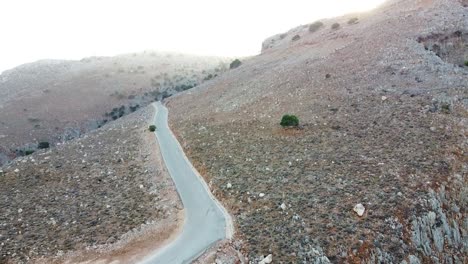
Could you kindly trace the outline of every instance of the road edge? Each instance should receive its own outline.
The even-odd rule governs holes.
[[[220,202],[216,198],[212,193],[208,185],[198,171],[193,165],[186,155],[179,141],[171,129],[169,125],[169,110],[168,112],[168,117],[166,125],[168,130],[177,143],[177,146],[183,155],[184,158],[189,165],[208,194],[209,196],[215,203],[222,213],[225,219],[226,223],[226,239],[232,240],[234,233],[234,226],[231,215],[229,213]],[[157,116],[158,111],[156,103],[152,104],[156,111]],[[162,107],[167,107],[160,103]]]

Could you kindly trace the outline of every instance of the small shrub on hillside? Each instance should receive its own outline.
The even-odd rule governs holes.
[[[149,127],[149,131],[153,132],[156,131],[156,126],[154,125],[150,125]]]
[[[49,142],[43,141],[44,142],[39,142],[38,147],[40,149],[46,149],[50,147],[50,146]]]
[[[309,32],[313,33],[314,32],[321,28],[323,25],[323,23],[319,21],[317,21],[309,25]]]
[[[213,74],[209,74],[203,79],[206,81],[211,79],[214,78]]]
[[[137,104],[133,106],[131,105],[130,104],[129,108],[131,112],[135,112],[139,107],[140,109],[140,105],[138,104]]]
[[[25,150],[24,154],[27,156],[28,155],[30,155],[34,153],[36,151],[32,150]]]
[[[358,18],[356,17],[349,19],[347,23],[351,25],[352,24],[356,24],[358,22]]]
[[[296,41],[300,39],[301,37],[299,35],[295,35],[292,39],[292,41]]]
[[[167,98],[171,96],[171,94],[170,94],[166,91],[165,90],[162,94],[162,99],[163,99]]]
[[[467,59],[464,63],[464,65],[468,67],[468,61]]]
[[[340,24],[339,23],[336,23],[332,24],[331,28],[334,30],[339,29],[340,28]]]
[[[449,114],[451,111],[451,104],[449,103],[441,103],[440,109],[441,107],[441,112],[445,114]]]
[[[231,61],[230,68],[230,69],[234,69],[240,66],[242,63],[239,59],[235,59],[232,63]]]
[[[283,116],[281,120],[280,125],[284,127],[295,127],[299,126],[299,121],[298,117],[294,115],[289,115],[287,114]]]

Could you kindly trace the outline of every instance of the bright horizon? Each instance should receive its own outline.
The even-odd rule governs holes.
[[[313,22],[318,19],[338,16],[348,13],[369,10],[381,4],[385,0],[314,0],[268,1],[262,0],[254,1],[244,0],[230,1],[210,0],[190,1],[182,0],[158,1],[136,0],[132,1],[86,0],[77,1],[49,0],[38,1],[30,0],[8,0],[0,2],[0,20],[2,39],[0,43],[0,72],[22,64],[44,59],[79,59],[92,56],[110,56],[147,50],[175,52],[198,55],[227,56],[247,56],[259,54],[262,41],[268,37],[288,30],[299,25]]]

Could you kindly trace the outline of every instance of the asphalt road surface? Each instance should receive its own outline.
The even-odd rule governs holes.
[[[152,104],[156,109],[155,124],[157,128],[155,133],[157,137],[165,164],[175,184],[185,209],[185,219],[183,230],[175,240],[140,262],[146,264],[173,264],[190,263],[216,242],[223,239],[231,238],[233,232],[231,219],[229,215],[216,199],[211,194],[208,187],[201,177],[186,157],[180,145],[168,126],[168,109],[159,102]]]

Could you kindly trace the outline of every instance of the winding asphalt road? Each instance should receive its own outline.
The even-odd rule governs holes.
[[[186,157],[179,143],[168,126],[168,109],[158,102],[153,104],[156,109],[155,123],[157,128],[156,133],[162,155],[167,168],[175,184],[185,209],[185,220],[182,232],[179,235],[174,241],[159,250],[142,261],[143,264],[174,264],[189,263],[198,257],[207,249],[216,242],[226,238],[231,239],[233,232],[232,222],[229,214],[213,196],[208,187],[203,179]]]

